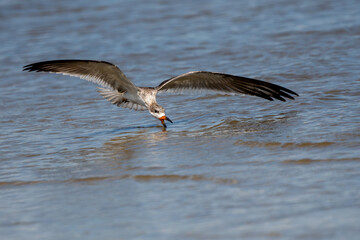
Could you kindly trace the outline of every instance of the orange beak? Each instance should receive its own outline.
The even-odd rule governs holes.
[[[169,117],[163,116],[159,118],[159,119],[164,127],[166,128],[167,127],[164,121],[166,120],[172,123],[174,123],[170,120],[172,119],[167,118]]]

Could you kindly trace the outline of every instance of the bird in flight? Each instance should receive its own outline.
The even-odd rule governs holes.
[[[161,121],[164,128],[166,128],[165,120],[172,122],[165,114],[165,109],[156,102],[157,93],[172,92],[178,93],[187,90],[197,91],[202,90],[210,90],[215,92],[244,94],[256,96],[272,101],[275,99],[285,102],[285,98],[294,99],[293,95],[298,96],[298,94],[288,89],[275,84],[259,80],[216,72],[198,71],[189,72],[169,79],[164,81],[155,87],[138,87],[132,83],[118,67],[111,63],[103,61],[85,60],[53,60],[34,63],[24,66],[23,71],[47,72],[73,76],[81,78],[95,83],[103,87],[99,88],[99,92],[102,96],[113,104],[119,106],[136,110],[148,110],[152,116]]]

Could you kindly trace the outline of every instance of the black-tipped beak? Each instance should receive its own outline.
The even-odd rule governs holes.
[[[173,121],[167,117],[165,117],[165,121],[166,120],[170,122],[173,123]]]

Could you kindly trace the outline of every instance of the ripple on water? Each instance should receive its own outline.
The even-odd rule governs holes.
[[[324,163],[327,162],[336,162],[353,161],[360,161],[360,158],[359,158],[353,157],[355,158],[347,158],[329,159],[313,159],[307,158],[296,160],[286,160],[282,161],[283,163],[288,164],[301,164],[299,165],[306,164],[318,163],[322,162]]]
[[[30,181],[6,181],[0,182],[0,188],[4,188],[8,187],[28,185],[49,184],[79,183],[89,184],[93,184],[98,183],[104,181],[110,181],[122,179],[133,179],[133,180],[146,182],[151,181],[159,181],[170,182],[186,180],[195,181],[205,181],[212,182],[220,184],[234,184],[238,183],[237,179],[233,178],[224,178],[210,177],[203,175],[188,175],[166,174],[161,174],[157,175],[145,174],[144,175],[138,174],[121,174],[123,175],[109,176],[97,176],[82,178],[74,178],[62,180],[52,180]]]
[[[335,142],[302,142],[298,143],[292,142],[283,142],[285,143],[279,142],[266,142],[248,141],[239,140],[234,144],[238,145],[242,145],[250,147],[270,147],[293,148],[322,148],[332,146],[336,144]]]

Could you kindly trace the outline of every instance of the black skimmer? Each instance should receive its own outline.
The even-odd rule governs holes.
[[[156,97],[158,93],[165,92],[181,92],[185,90],[191,90],[195,91],[204,90],[209,90],[217,92],[245,94],[257,96],[272,101],[275,99],[285,102],[285,98],[294,99],[293,95],[298,96],[298,94],[284,87],[264,81],[221,73],[202,71],[195,71],[186,73],[169,79],[164,81],[155,87],[138,87],[132,83],[118,67],[111,63],[103,61],[85,60],[54,60],[34,63],[22,67],[24,71],[48,72],[73,76],[81,78],[96,83],[104,88],[99,88],[99,92],[102,96],[115,105],[136,110],[148,110],[152,116],[161,121],[162,125],[166,128],[165,120],[172,122],[165,114],[165,109],[156,102]]]

